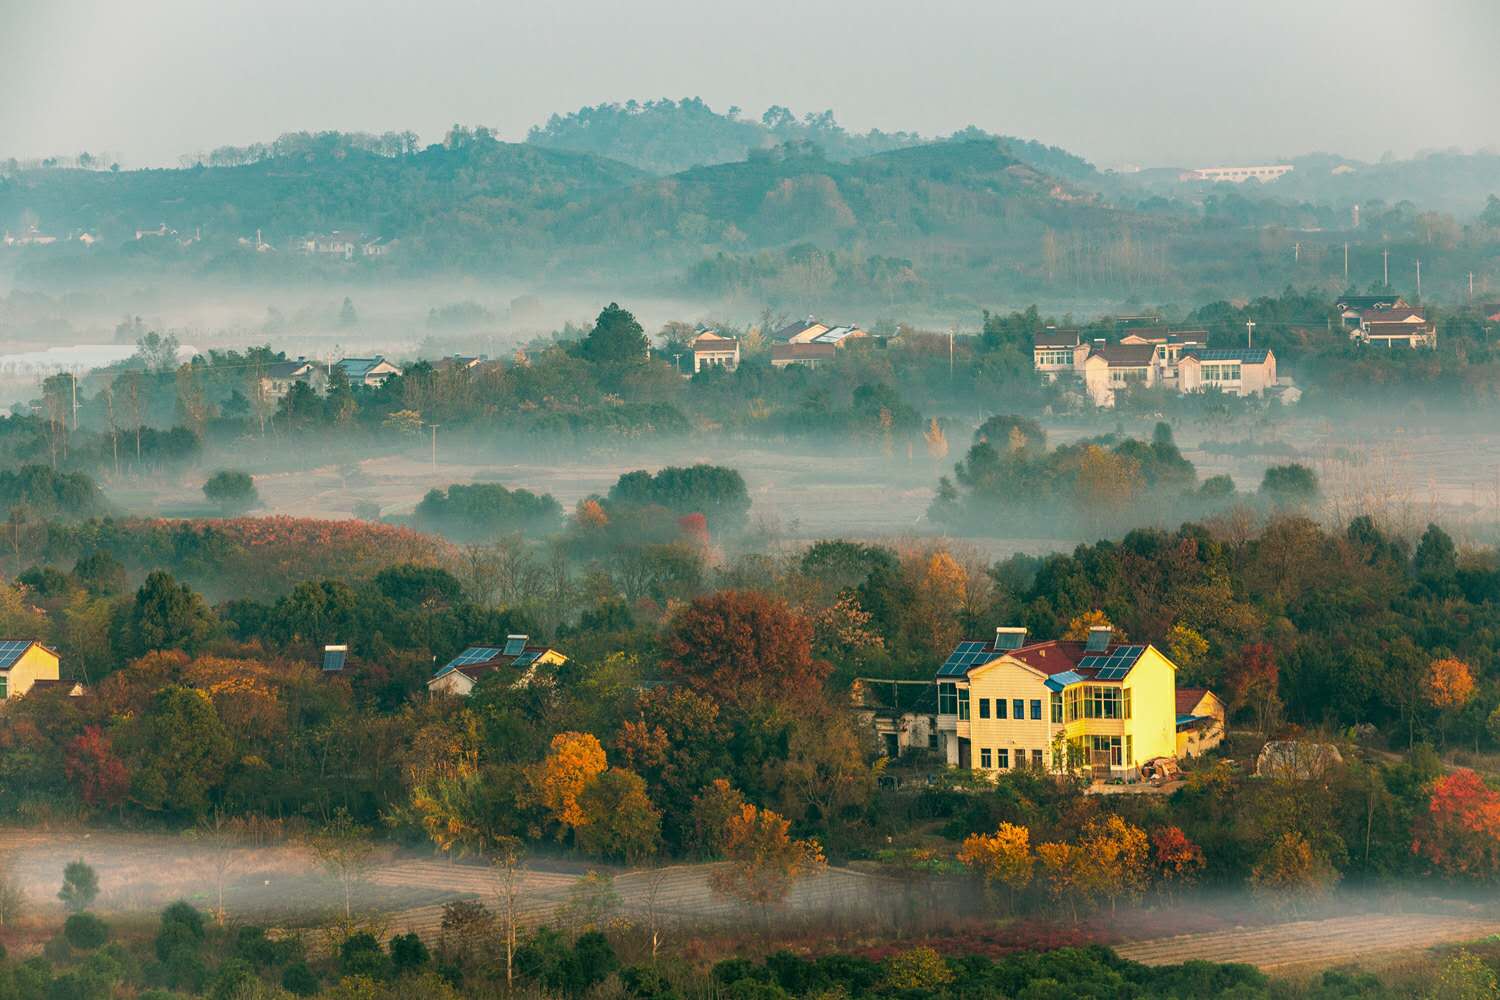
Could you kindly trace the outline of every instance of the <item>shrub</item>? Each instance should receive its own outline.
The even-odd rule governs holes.
[[[320,990],[321,984],[319,979],[305,961],[299,961],[287,967],[282,977],[281,984],[284,989],[298,996],[313,996]]]
[[[251,509],[259,504],[259,497],[252,477],[242,471],[222,470],[213,474],[202,487],[205,497],[227,513],[236,513]]]
[[[63,932],[68,944],[79,950],[92,950],[103,946],[109,939],[109,927],[102,919],[90,913],[82,912],[70,915],[65,922]]]
[[[557,529],[562,522],[562,506],[550,495],[533,493],[524,489],[509,490],[497,483],[451,484],[446,491],[436,489],[430,490],[414,510],[413,522],[419,529],[434,531],[459,541],[484,541],[509,533],[545,534]]]
[[[429,951],[419,936],[415,932],[402,935],[397,935],[392,938],[389,945],[391,960],[398,975],[425,966],[430,959]]]
[[[80,859],[70,863],[65,867],[62,887],[57,896],[70,911],[77,913],[82,911],[92,904],[99,892],[98,876],[93,868]]]

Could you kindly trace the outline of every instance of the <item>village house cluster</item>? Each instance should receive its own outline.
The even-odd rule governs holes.
[[[805,320],[787,324],[768,335],[771,342],[770,362],[773,368],[781,369],[791,366],[814,368],[832,361],[840,348],[853,341],[869,337],[869,333],[857,325],[825,323],[810,317]],[[692,353],[692,375],[709,368],[721,368],[732,371],[739,366],[741,359],[741,346],[738,338],[728,337],[714,328],[700,327],[688,342]]]
[[[310,234],[288,240],[281,249],[309,256],[339,258],[350,261],[360,258],[370,259],[385,257],[399,247],[400,239],[337,230],[324,234]],[[43,231],[38,224],[32,223],[20,232],[5,231],[0,237],[0,246],[20,248],[77,242],[89,247],[101,242],[100,233],[86,229],[72,231],[64,237]],[[191,233],[184,233],[159,221],[155,226],[136,228],[133,233],[133,241],[170,241],[184,248],[204,240],[201,228],[195,227]],[[260,253],[274,253],[279,248],[265,238],[258,228],[252,236],[241,236],[235,239],[236,245]]]
[[[1034,369],[1051,381],[1066,377],[1080,382],[1090,401],[1097,407],[1112,407],[1121,390],[1156,387],[1187,393],[1214,390],[1236,396],[1281,395],[1286,402],[1295,402],[1295,387],[1278,379],[1275,354],[1267,348],[1208,348],[1206,331],[1199,329],[1173,330],[1167,327],[1134,328],[1114,343],[1101,338],[1085,341],[1078,329],[1050,328],[1035,335],[1033,349]]]
[[[1344,296],[1335,304],[1351,340],[1361,344],[1388,348],[1437,349],[1436,323],[1428,319],[1422,309],[1413,307],[1398,294]]]
[[[323,392],[334,367],[341,370],[351,386],[378,387],[390,378],[401,374],[401,369],[381,356],[367,358],[346,357],[341,359],[321,361],[304,357],[268,364],[260,380],[261,391],[267,399],[280,399],[285,397],[297,383],[305,383],[315,392]],[[457,359],[476,363],[481,359]]]

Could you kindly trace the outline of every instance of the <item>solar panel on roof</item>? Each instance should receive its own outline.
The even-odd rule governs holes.
[[[967,641],[958,644],[954,651],[938,670],[938,676],[961,676],[974,666],[984,663],[993,657],[993,652],[988,647],[988,643]]]
[[[340,671],[345,666],[347,655],[347,647],[340,646],[325,648],[323,660],[323,671]]]
[[[535,650],[529,650],[521,653],[513,662],[514,665],[523,667],[531,664],[537,660],[540,656],[542,652]]]
[[[447,668],[454,668],[470,664],[486,662],[495,658],[502,651],[495,647],[469,647],[447,664]]]
[[[0,669],[7,669],[15,664],[32,644],[32,640],[9,640],[0,643]]]
[[[520,655],[523,651],[528,637],[524,635],[508,635],[503,650],[504,655],[513,657]]]
[[[1091,627],[1087,637],[1086,651],[1092,653],[1102,652],[1107,649],[1112,636],[1112,630],[1104,627]]]

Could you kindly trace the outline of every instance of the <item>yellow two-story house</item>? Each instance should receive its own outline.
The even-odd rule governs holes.
[[[58,681],[60,677],[60,659],[57,653],[34,640],[0,640],[0,702],[26,694],[37,682]]]
[[[1114,644],[1109,627],[1096,627],[1085,641],[1052,640],[1028,644],[1025,628],[999,628],[993,641],[962,641],[937,672],[939,745],[951,766],[992,773],[1017,768],[1034,768],[1054,772],[1090,770],[1096,778],[1130,776],[1147,759],[1176,756],[1175,665],[1151,644]]]

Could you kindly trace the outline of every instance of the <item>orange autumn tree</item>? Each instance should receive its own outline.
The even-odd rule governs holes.
[[[1424,692],[1428,702],[1440,711],[1461,708],[1469,703],[1475,693],[1475,684],[1470,667],[1462,661],[1451,657],[1434,660],[1429,666],[1424,683]]]
[[[1429,666],[1423,681],[1423,693],[1426,700],[1439,712],[1439,734],[1441,743],[1446,743],[1448,724],[1452,716],[1460,711],[1471,702],[1476,692],[1476,688],[1471,668],[1464,662],[1455,658],[1447,657],[1434,660]]]
[[[825,860],[817,840],[798,840],[789,836],[790,821],[768,809],[762,810],[747,802],[725,824],[722,845],[725,861],[710,872],[709,881],[714,891],[759,907],[765,913],[769,907],[783,902],[795,881],[824,866]]]
[[[1489,879],[1500,875],[1500,794],[1485,784],[1479,775],[1468,769],[1459,769],[1435,781],[1426,814],[1419,821],[1411,850],[1438,870],[1453,875]]]
[[[958,860],[983,877],[988,890],[1001,885],[1007,890],[1009,901],[1013,906],[1015,896],[1031,882],[1035,861],[1031,851],[1029,829],[1025,826],[1002,822],[994,834],[972,834],[966,838],[958,855]]]
[[[528,779],[535,800],[545,808],[559,825],[558,838],[562,839],[568,832],[586,824],[589,817],[578,801],[585,788],[607,768],[605,750],[593,734],[577,732],[562,732],[553,737],[548,756],[528,770]]]

